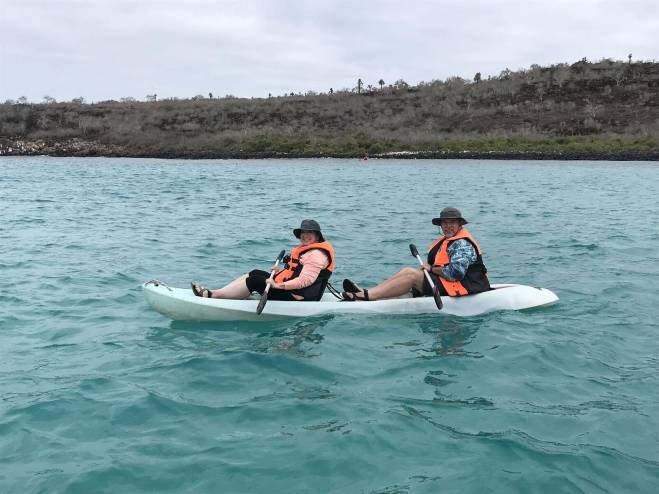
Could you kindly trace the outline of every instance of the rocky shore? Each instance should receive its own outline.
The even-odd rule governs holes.
[[[342,158],[411,159],[484,159],[507,160],[593,160],[616,161],[659,161],[659,150],[647,150],[595,151],[581,150],[533,151],[521,150],[478,152],[466,150],[458,152],[452,151],[402,151],[373,154],[366,156],[362,154],[328,153],[300,153],[296,154],[277,152],[246,152],[190,151],[151,153],[135,153],[125,146],[107,144],[77,138],[61,141],[14,139],[0,138],[0,156],[48,156],[71,157],[115,157],[138,158],[183,159],[255,159],[278,158],[284,159],[297,158]]]
[[[73,157],[114,156],[125,156],[125,149],[120,146],[115,146],[107,145],[93,141],[85,140],[76,138],[62,141],[56,141],[40,139],[28,140],[30,139],[7,139],[0,138],[0,156],[37,156],[41,155],[50,156]]]

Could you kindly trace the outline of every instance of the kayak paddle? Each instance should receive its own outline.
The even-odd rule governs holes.
[[[267,302],[268,297],[268,293],[271,286],[270,284],[266,284],[266,286],[258,305],[257,304],[256,314],[259,315],[261,314]],[[279,263],[283,258],[285,254],[285,250],[282,250],[276,259],[275,264],[275,268],[276,268]],[[269,278],[271,281],[274,276],[276,269],[273,269]]]
[[[438,310],[442,310],[443,306],[440,295],[439,288],[434,283],[427,270],[423,269],[426,278],[430,286],[433,291],[434,300]],[[420,257],[417,248],[414,244],[410,244],[409,247],[411,252],[413,256],[417,258],[421,266],[423,266],[423,262]]]

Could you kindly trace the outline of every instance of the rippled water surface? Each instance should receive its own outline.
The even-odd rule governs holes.
[[[0,493],[174,492],[351,492],[362,493],[657,492],[659,471],[659,166],[651,163],[325,160],[255,161],[178,161],[107,159],[0,158]],[[433,315],[409,317],[336,316],[283,323],[174,323],[152,310],[143,299],[140,284],[155,277],[173,286],[185,286],[193,279],[215,287],[252,268],[268,269],[278,252],[295,244],[291,231],[305,217],[316,218],[337,250],[336,285],[346,276],[368,285],[405,266],[415,266],[407,244],[428,245],[438,233],[429,220],[448,204],[461,208],[482,247],[492,282],[514,282],[550,288],[561,297],[558,305],[545,309],[462,318]]]

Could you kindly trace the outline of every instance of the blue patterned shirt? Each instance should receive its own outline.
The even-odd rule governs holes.
[[[463,279],[470,265],[476,262],[477,258],[477,254],[475,249],[469,241],[464,239],[458,239],[449,245],[447,251],[450,261],[442,270],[444,276],[447,280],[454,281],[458,281]]]

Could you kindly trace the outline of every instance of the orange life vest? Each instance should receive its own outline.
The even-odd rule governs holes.
[[[477,256],[477,261],[470,265],[463,280],[450,281],[440,276],[438,277],[449,296],[460,296],[490,290],[489,282],[486,275],[487,271],[483,263],[481,249],[476,241],[466,228],[462,227],[453,237],[448,237],[443,236],[434,241],[429,248],[428,259],[428,265],[443,267],[449,264],[450,260],[448,253],[448,248],[451,243],[460,239],[464,239],[470,242],[476,250]]]
[[[274,282],[281,283],[296,278],[300,275],[303,267],[300,261],[300,257],[306,252],[316,249],[323,251],[329,258],[329,265],[320,272],[317,278],[312,285],[298,290],[292,290],[292,293],[303,296],[305,300],[319,300],[322,296],[328,280],[333,272],[335,267],[334,248],[327,240],[306,245],[300,245],[294,248],[291,253],[289,259],[286,263],[283,270],[278,273],[274,278]]]

